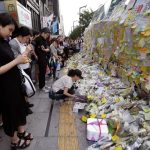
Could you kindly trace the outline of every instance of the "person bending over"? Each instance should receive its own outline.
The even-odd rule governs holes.
[[[73,89],[73,83],[81,79],[83,79],[82,74],[82,72],[78,69],[74,69],[76,70],[71,69],[68,73],[68,75],[65,75],[61,77],[61,78],[54,82],[53,87],[52,85],[52,89],[55,95],[56,94],[62,94],[61,98],[63,99],[67,97],[75,98],[73,97],[75,97]]]

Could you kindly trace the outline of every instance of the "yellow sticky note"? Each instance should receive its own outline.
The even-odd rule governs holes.
[[[119,140],[119,137],[116,135],[115,134],[112,138],[112,142],[113,140],[114,142]]]
[[[107,100],[104,96],[101,100],[102,104],[104,104],[108,101]]]
[[[116,147],[115,146],[114,150],[123,150],[122,146],[121,145]]]
[[[87,96],[88,100],[93,100],[94,98],[94,96],[90,95]]]
[[[144,31],[150,30],[150,26],[146,26],[144,29]]]
[[[96,118],[96,114],[92,114],[91,113],[90,118]]]
[[[144,36],[150,36],[150,31],[146,31],[148,32],[145,32]]]
[[[81,118],[81,119],[83,122],[87,122],[88,117],[87,119],[87,117],[83,115]]]
[[[117,103],[121,102],[120,101],[120,98],[116,98],[115,101]]]
[[[104,119],[108,116],[106,114],[102,114],[101,117],[103,119]]]
[[[144,16],[148,16],[150,13],[150,9],[148,10],[144,13]]]
[[[130,28],[134,29],[138,26],[136,24],[132,24],[134,25]]]
[[[86,97],[89,99],[92,97],[89,95]]]

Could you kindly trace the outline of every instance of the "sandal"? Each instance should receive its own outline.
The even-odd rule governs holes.
[[[29,140],[18,139],[20,140],[16,143],[11,143],[11,148],[14,149],[24,149],[30,146],[30,142],[27,144],[27,140],[28,142]]]
[[[18,137],[21,139],[28,140],[32,141],[33,139],[33,138],[32,134],[25,131],[22,133],[18,133]]]

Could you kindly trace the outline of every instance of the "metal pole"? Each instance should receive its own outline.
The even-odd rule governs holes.
[[[88,6],[86,5],[79,8],[79,26],[81,26],[80,23],[80,17],[81,9],[86,8]],[[82,32],[82,27],[81,29],[81,34]]]
[[[80,21],[80,17],[81,9],[88,7],[87,6],[86,4],[85,6],[79,7],[79,23]]]

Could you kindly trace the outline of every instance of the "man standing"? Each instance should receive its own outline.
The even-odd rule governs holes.
[[[39,89],[43,90],[45,92],[49,92],[49,87],[45,86],[45,78],[47,63],[47,53],[50,51],[48,46],[47,39],[49,38],[50,34],[50,30],[47,28],[43,28],[41,31],[41,32],[40,36],[36,38],[34,44],[35,42],[35,51],[38,58],[39,74]]]

